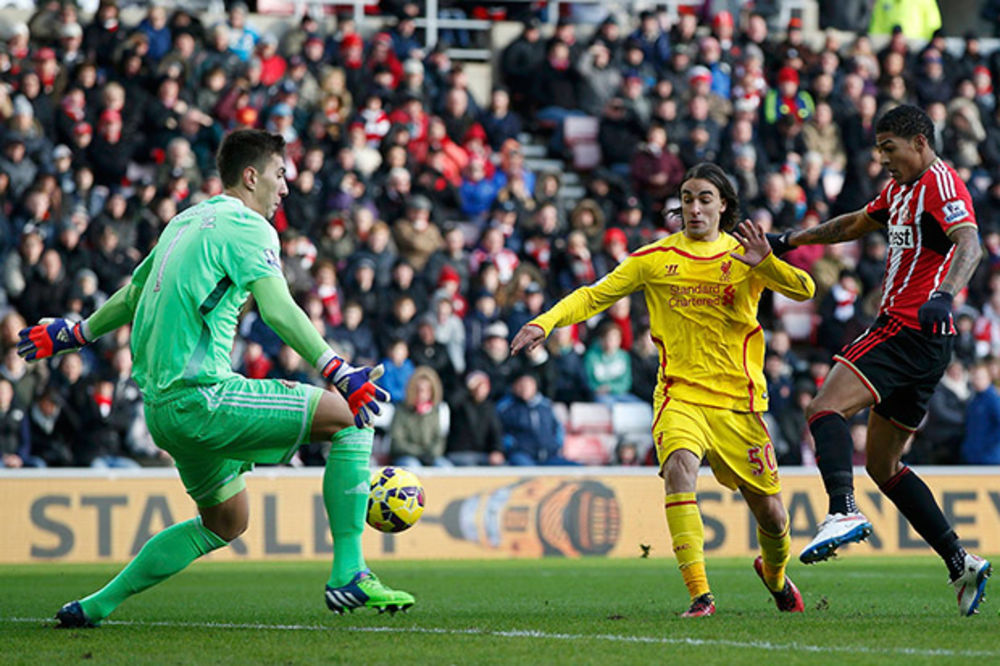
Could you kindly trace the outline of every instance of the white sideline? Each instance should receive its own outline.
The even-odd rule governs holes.
[[[768,641],[739,641],[719,639],[679,638],[609,634],[586,635],[582,634],[552,633],[529,630],[512,630],[456,629],[425,627],[340,627],[332,625],[299,625],[236,623],[153,621],[124,621],[108,620],[101,625],[212,629],[237,629],[285,631],[320,631],[397,634],[414,634],[511,638],[530,638],[548,640],[581,641],[591,640],[622,643],[748,648],[775,651],[792,651],[796,652],[947,657],[1000,657],[1000,651],[909,648],[874,648],[862,646],[834,646],[812,645],[793,642],[785,643],[775,643]],[[52,618],[29,618],[0,618],[0,622],[31,623],[52,623]]]

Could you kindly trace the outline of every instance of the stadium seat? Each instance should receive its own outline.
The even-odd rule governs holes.
[[[565,145],[569,148],[572,155],[573,168],[577,170],[588,171],[600,165],[602,155],[598,140],[599,124],[599,119],[593,116],[570,116],[565,119],[563,128]]]
[[[612,415],[610,407],[601,403],[589,402],[579,402],[570,404],[569,413],[569,419],[567,430],[573,433],[609,433],[613,432],[612,423]]]
[[[773,306],[775,315],[781,320],[783,327],[793,342],[807,342],[811,340],[818,325],[820,318],[815,309],[815,303],[812,299],[801,302],[795,301],[779,293],[773,293]]]
[[[554,414],[556,418],[564,427],[568,427],[569,417],[569,409],[565,403],[555,402],[552,405]]]
[[[564,441],[563,450],[563,456],[569,460],[588,465],[606,465],[611,461],[617,440],[614,435],[594,433],[592,434],[567,434]]]
[[[651,405],[644,402],[636,402],[634,403],[617,403],[612,406],[612,429],[615,434],[623,435],[648,434],[652,426],[653,414]]]

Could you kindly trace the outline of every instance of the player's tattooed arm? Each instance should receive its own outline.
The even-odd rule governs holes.
[[[982,256],[982,250],[977,229],[972,226],[964,226],[954,230],[950,235],[955,244],[955,248],[948,271],[937,290],[946,292],[954,296],[966,286],[976,269]]]
[[[856,239],[872,231],[883,227],[879,222],[867,214],[866,210],[863,209],[840,215],[812,228],[793,231],[789,234],[787,239],[790,245],[794,247],[806,245],[821,244],[833,244]]]

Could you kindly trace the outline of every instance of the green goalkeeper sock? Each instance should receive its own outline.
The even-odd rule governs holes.
[[[328,586],[337,587],[347,584],[356,573],[366,568],[362,547],[362,537],[368,500],[370,471],[369,462],[373,444],[374,430],[348,427],[335,434],[327,461],[323,481],[323,496],[333,537],[334,557]]]
[[[226,541],[204,526],[200,516],[171,526],[153,536],[142,548],[133,560],[112,580],[101,589],[80,601],[83,611],[89,620],[96,623],[104,619],[129,597],[154,585],[179,572],[200,556],[227,545]]]

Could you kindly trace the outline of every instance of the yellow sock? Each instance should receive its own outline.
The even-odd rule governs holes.
[[[762,556],[764,581],[772,591],[779,591],[783,589],[785,580],[785,568],[789,559],[790,541],[789,532],[790,522],[786,522],[784,530],[778,536],[767,533],[758,526],[757,534]]]
[[[692,600],[710,591],[705,568],[703,547],[704,541],[704,529],[697,503],[695,493],[676,493],[666,495],[665,509],[669,531],[671,535],[674,553],[684,580]]]

